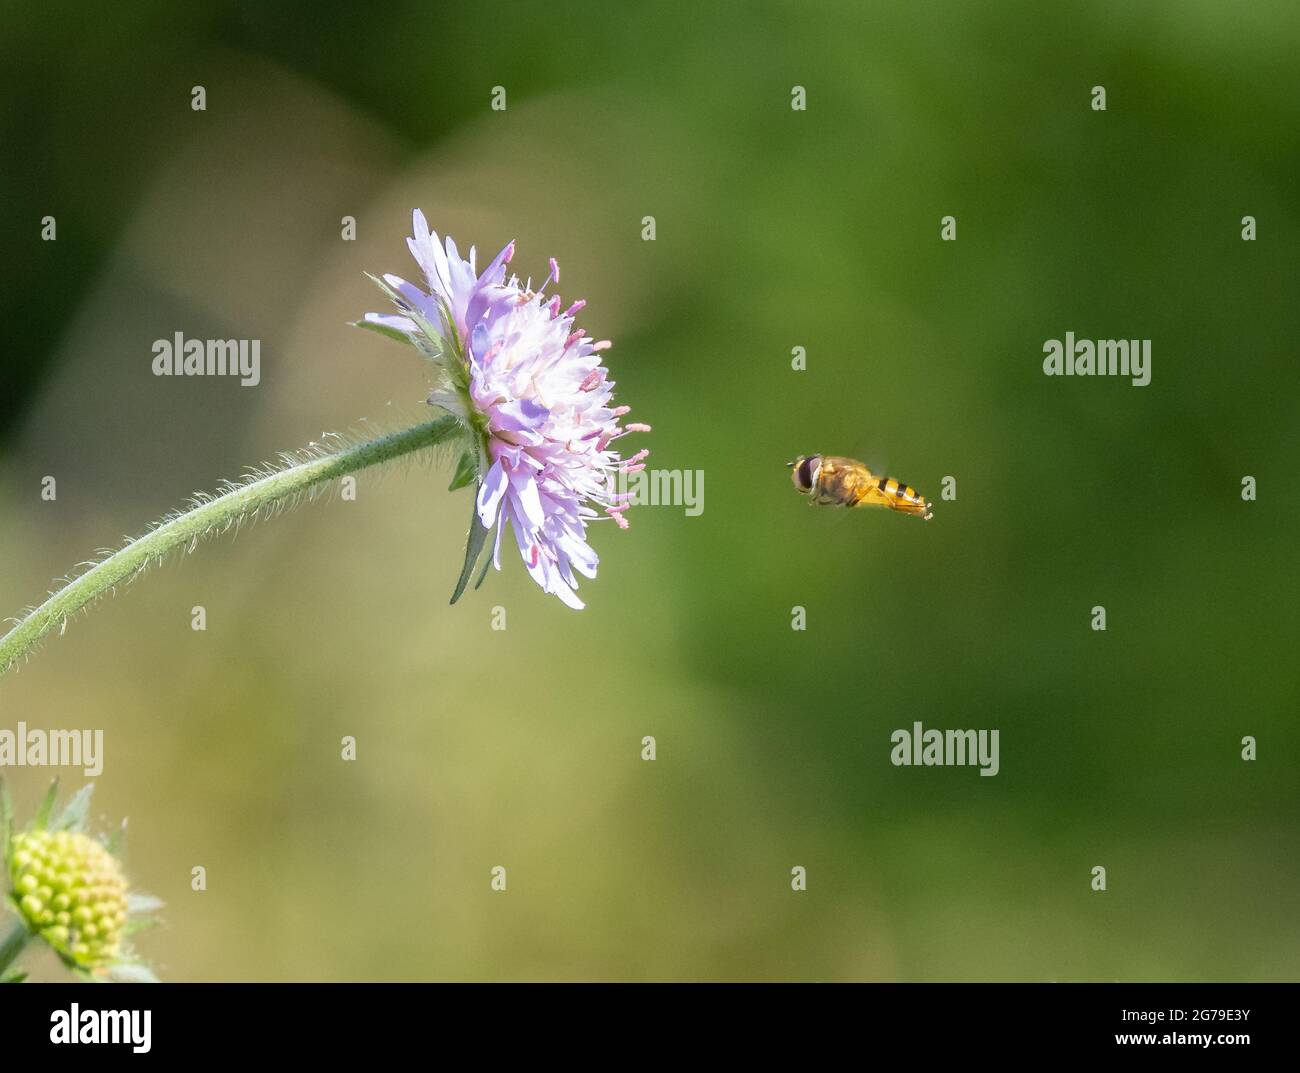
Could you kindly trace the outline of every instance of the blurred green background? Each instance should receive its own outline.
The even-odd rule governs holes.
[[[361,477],[357,501],[312,505],[168,564],[83,618],[0,686],[0,726],[103,727],[107,762],[93,804],[106,823],[129,815],[132,880],[167,900],[166,925],[139,942],[165,979],[847,979],[930,980],[1295,979],[1300,969],[1300,815],[1296,583],[1300,18],[1293,3],[708,4],[679,9],[607,4],[236,4],[3,5],[3,390],[0,394],[0,610],[16,613],[73,564],[242,468],[335,429],[424,419],[425,373],[414,353],[344,325],[382,302],[362,271],[416,275],[404,245],[412,206],[482,256],[517,238],[516,270],[539,278],[553,254],[589,331],[616,341],[608,358],[623,401],[654,426],[652,466],[706,471],[703,516],[664,506],[633,511],[631,532],[594,531],[602,568],[578,614],[536,589],[513,554],[476,595],[449,608],[469,504],[429,468]],[[935,519],[809,510],[788,484],[787,459],[813,450],[857,455],[934,499]],[[174,334],[262,339],[262,385],[151,376],[152,341]],[[892,767],[889,734],[912,724],[1000,729],[1002,773]],[[1065,335],[1153,339],[1153,383],[1043,377],[1042,344]],[[31,815],[50,772],[7,771],[21,817]],[[508,893],[489,891],[489,869],[508,867]],[[359,759],[339,760],[341,736],[356,735]],[[1109,891],[1090,891],[1092,866],[1108,868]],[[940,242],[940,217],[952,214],[959,240]],[[193,866],[207,867],[208,891],[190,892]],[[790,370],[791,347],[807,347],[808,371]],[[44,215],[57,216],[57,242],[39,240]],[[957,501],[938,500],[943,476],[957,477]],[[1245,474],[1258,478],[1259,501],[1241,502]],[[42,476],[57,477],[58,501],[40,500]],[[808,868],[808,891],[790,891],[794,865]],[[493,85],[507,87],[507,111],[488,108]],[[1108,608],[1107,632],[1089,629],[1095,604]],[[1090,109],[1092,86],[1107,87],[1108,111]],[[807,632],[791,631],[792,606],[807,607]],[[642,736],[657,737],[658,760],[640,760]]]

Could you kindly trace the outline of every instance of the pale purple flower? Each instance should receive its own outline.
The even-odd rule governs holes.
[[[479,274],[473,247],[465,261],[450,236],[442,244],[416,209],[408,245],[425,278],[427,292],[395,276],[383,277],[400,313],[367,313],[365,323],[404,335],[441,366],[445,381],[429,400],[460,416],[469,428],[485,436],[488,467],[478,490],[477,515],[485,529],[496,527],[493,561],[499,571],[501,541],[508,522],[528,572],[545,591],[556,595],[570,607],[581,609],[575,573],[594,579],[599,558],[586,540],[586,524],[604,514],[625,529],[630,493],[615,490],[617,474],[640,471],[646,450],[623,460],[614,443],[627,433],[650,431],[648,424],[619,424],[629,407],[611,405],[613,384],[599,358],[609,341],[591,342],[573,320],[586,303],[580,300],[563,310],[560,296],[543,293],[560,275],[552,258],[548,277],[536,291],[506,271],[515,249],[512,241]]]

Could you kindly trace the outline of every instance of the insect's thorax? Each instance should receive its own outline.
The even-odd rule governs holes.
[[[851,459],[835,457],[823,457],[815,496],[820,503],[854,506],[858,504],[873,485],[875,478],[866,466]]]

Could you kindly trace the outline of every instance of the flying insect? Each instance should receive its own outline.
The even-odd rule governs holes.
[[[864,463],[848,457],[823,455],[801,456],[787,465],[792,468],[792,481],[797,490],[812,497],[813,504],[849,507],[878,506],[928,519],[932,517],[931,503],[913,488],[893,478],[875,475]]]

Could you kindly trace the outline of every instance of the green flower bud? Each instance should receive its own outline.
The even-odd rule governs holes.
[[[10,880],[21,912],[31,930],[40,934],[58,953],[86,969],[113,961],[119,953],[122,927],[127,918],[127,883],[117,861],[101,843],[82,833],[38,831],[15,833],[10,858]]]

